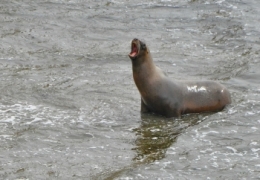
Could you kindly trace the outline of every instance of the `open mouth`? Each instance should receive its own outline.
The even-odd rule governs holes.
[[[131,58],[132,56],[132,58],[137,56],[138,54],[138,50],[139,52],[137,44],[134,42],[133,41],[131,47],[131,51],[129,55]]]

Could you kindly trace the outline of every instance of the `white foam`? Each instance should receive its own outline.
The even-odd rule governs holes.
[[[228,146],[225,148],[232,150],[234,152],[232,153],[237,153],[237,150],[235,148]]]
[[[29,125],[36,122],[42,121],[42,118],[40,118],[36,117],[33,121],[25,123]]]
[[[13,116],[9,117],[8,116],[5,120],[4,118],[0,120],[0,123],[11,123],[12,125],[15,124],[15,119],[17,119]]]
[[[257,142],[251,142],[250,145],[257,145],[259,143]]]
[[[10,105],[6,105],[0,104],[0,123],[5,124],[11,124],[13,125],[18,124],[22,124],[29,125],[35,123],[41,123],[47,125],[53,125],[56,123],[60,123],[64,122],[64,119],[68,119],[70,120],[72,119],[70,115],[66,112],[61,110],[53,109],[51,107],[47,107],[40,105],[36,105],[30,104],[27,102],[18,102],[18,103]]]

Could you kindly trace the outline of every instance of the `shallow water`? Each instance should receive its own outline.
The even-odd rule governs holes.
[[[260,27],[259,23],[260,3],[256,0],[197,0],[183,1],[177,0],[111,1],[97,2],[77,0],[14,1],[2,0],[0,4],[0,38],[0,69],[1,73],[0,90],[0,175],[1,179],[258,179],[260,175],[260,162],[259,158],[260,148],[260,92],[259,79]],[[232,95],[232,104],[221,112],[215,113],[185,115],[178,119],[174,118],[167,119],[157,115],[140,115],[140,97],[132,79],[131,62],[127,55],[130,51],[130,41],[136,37],[144,40],[151,50],[155,63],[167,73],[169,77],[176,80],[207,79],[217,81],[227,86]]]

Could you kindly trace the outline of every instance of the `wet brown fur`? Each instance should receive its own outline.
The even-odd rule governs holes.
[[[195,82],[191,81],[189,82],[185,81],[177,82],[172,81],[167,77],[164,74],[159,68],[154,65],[151,55],[148,48],[144,43],[137,39],[132,40],[132,46],[134,42],[139,49],[137,55],[133,57],[130,52],[129,56],[132,61],[133,78],[138,89],[141,95],[141,112],[151,112],[162,115],[168,117],[173,117],[179,116],[182,114],[190,113],[213,112],[222,110],[226,105],[231,103],[231,99],[230,94],[226,88],[222,85],[216,82],[210,81],[199,81]],[[198,89],[194,88],[198,86]],[[189,91],[188,87],[191,88]]]

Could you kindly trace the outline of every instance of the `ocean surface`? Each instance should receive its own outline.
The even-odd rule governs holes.
[[[147,179],[169,180],[173,179],[184,180],[260,179],[260,31],[260,0],[114,0],[100,1],[78,0],[1,0],[0,5],[0,141],[0,179],[11,180],[58,179],[124,180]],[[128,56],[132,38],[138,38],[146,42],[151,51],[155,63],[174,80],[211,80],[224,84],[232,94],[232,104],[219,113],[192,114],[185,115],[180,118],[166,118],[150,114],[140,114],[140,96],[132,77],[132,65]]]

